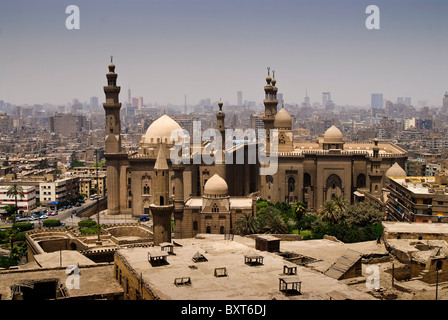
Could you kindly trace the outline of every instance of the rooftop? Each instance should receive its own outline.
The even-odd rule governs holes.
[[[120,249],[117,253],[130,264],[137,274],[142,274],[143,279],[160,299],[229,300],[259,300],[282,299],[329,299],[328,292],[335,291],[353,299],[372,299],[371,295],[351,288],[347,285],[335,279],[326,276],[322,273],[302,265],[297,265],[297,276],[302,282],[302,295],[286,296],[279,290],[279,278],[284,277],[283,270],[284,265],[292,265],[279,254],[255,250],[255,240],[247,237],[234,236],[234,241],[227,240],[221,235],[207,235],[174,241],[182,246],[174,246],[174,254],[167,256],[167,264],[153,267],[148,261],[148,248],[134,248]],[[281,243],[283,249],[293,250],[314,251],[319,258],[327,254],[318,252],[319,243],[324,242],[325,252],[333,252],[326,264],[330,265],[348,249],[341,243],[324,240],[316,242],[312,241],[285,241]],[[262,264],[251,266],[245,263],[245,256],[263,256]],[[176,278],[187,278],[191,278],[191,284],[186,286],[176,286],[174,282]],[[227,276],[221,277],[215,277],[214,272],[216,268],[226,268]],[[195,263],[192,259],[200,251],[208,261]],[[358,246],[369,252],[377,246],[370,245]],[[160,249],[157,245],[154,249]]]

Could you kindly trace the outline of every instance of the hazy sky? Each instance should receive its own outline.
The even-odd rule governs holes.
[[[370,105],[370,93],[381,92],[385,98],[395,102],[397,97],[410,96],[414,105],[420,100],[428,100],[428,104],[441,105],[444,92],[448,90],[448,0],[368,0],[225,0],[88,0],[83,1],[43,0],[0,0],[0,99],[15,104],[51,103],[64,104],[76,98],[87,102],[91,96],[98,96],[100,103],[104,102],[104,88],[109,58],[113,54],[121,90],[120,99],[126,103],[129,84],[134,96],[144,96],[144,102],[183,104],[185,93],[189,104],[197,103],[202,97],[236,103],[237,91],[243,91],[243,99],[261,102],[264,96],[263,88],[268,66],[276,71],[277,86],[283,95],[286,103],[302,103],[306,88],[312,101],[322,102],[322,91],[330,91],[335,104]],[[365,26],[367,5],[376,4],[380,9],[380,30],[368,30]],[[74,4],[80,8],[80,30],[68,30],[65,25],[67,6]]]

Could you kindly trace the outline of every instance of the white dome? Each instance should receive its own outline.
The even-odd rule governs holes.
[[[385,172],[386,177],[406,177],[407,175],[404,169],[396,162]]]
[[[288,112],[283,108],[275,115],[274,122],[274,127],[277,128],[289,128],[289,130],[292,126],[292,118]]]
[[[324,142],[327,143],[341,143],[343,142],[343,138],[342,133],[336,126],[333,125],[325,132],[324,137]]]
[[[204,187],[204,194],[207,195],[228,195],[228,186],[225,180],[215,173],[206,183]]]
[[[172,131],[179,129],[182,129],[179,124],[167,115],[163,115],[152,123],[148,128],[145,134],[145,138],[144,143],[152,143],[156,144],[161,143],[173,143],[171,136]]]

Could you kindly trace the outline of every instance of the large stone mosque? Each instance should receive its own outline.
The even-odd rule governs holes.
[[[174,216],[174,234],[176,238],[188,238],[200,233],[230,233],[238,218],[245,213],[255,214],[255,202],[260,197],[273,202],[277,201],[291,203],[302,201],[310,211],[316,211],[327,201],[336,195],[342,196],[350,202],[354,201],[355,194],[361,192],[372,199],[382,200],[383,194],[383,185],[386,179],[385,172],[395,164],[404,169],[408,153],[392,143],[375,141],[363,142],[345,142],[341,131],[334,125],[314,142],[293,142],[292,117],[283,107],[278,111],[276,79],[268,73],[266,78],[263,122],[267,131],[266,152],[270,154],[269,145],[270,139],[278,139],[278,149],[275,155],[278,160],[278,169],[274,175],[260,175],[261,164],[247,161],[242,164],[206,164],[203,160],[177,164],[170,161],[170,153],[176,142],[170,138],[173,130],[181,129],[178,123],[167,115],[162,116],[152,123],[142,137],[138,151],[133,153],[123,152],[121,147],[119,87],[114,65],[111,61],[107,75],[108,85],[103,88],[107,99],[103,105],[106,116],[105,154],[107,169],[107,205],[109,214],[131,214],[136,217],[143,214],[151,214],[154,219],[154,242],[159,243],[170,239],[170,218]],[[221,152],[233,158],[240,149],[244,149],[244,159],[248,159],[249,143],[243,143]],[[220,101],[216,128],[224,137],[225,131],[223,105]],[[278,129],[278,136],[271,137],[268,129]],[[207,152],[203,143],[199,152]],[[192,153],[191,160],[199,154]],[[257,148],[263,147],[256,143]]]

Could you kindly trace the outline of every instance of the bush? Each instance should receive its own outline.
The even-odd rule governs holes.
[[[89,228],[97,225],[96,221],[95,221],[91,219],[86,219],[88,220],[83,220],[78,222],[78,227],[81,228]]]
[[[16,266],[18,264],[16,260],[6,256],[0,256],[0,268],[4,268],[7,269],[12,266]]]
[[[51,219],[53,220],[47,220],[43,221],[43,225],[44,227],[48,227],[50,228],[60,226],[61,224],[60,220],[56,219]]]
[[[13,223],[12,228],[20,232],[22,231],[26,231],[31,230],[35,227],[34,226],[32,223],[26,222],[15,222],[17,223]]]

